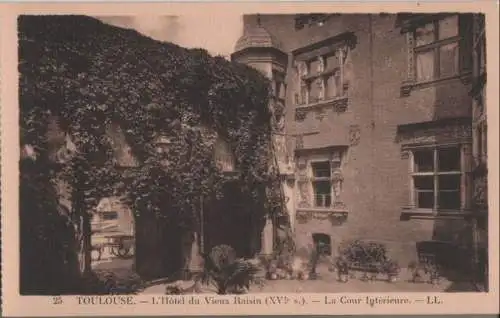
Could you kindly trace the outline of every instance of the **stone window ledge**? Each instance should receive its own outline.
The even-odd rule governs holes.
[[[441,210],[425,209],[421,209],[414,207],[403,207],[401,214],[401,220],[422,219],[464,219],[469,217],[473,215],[472,210]]]
[[[331,99],[318,101],[318,102],[301,105],[296,106],[295,114],[296,120],[303,120],[308,112],[319,110],[330,107],[332,107],[334,111],[339,113],[343,112],[347,109],[348,101],[348,96],[344,96],[340,97]]]
[[[296,209],[297,213],[302,213],[323,214],[333,216],[342,217],[346,217],[348,213],[348,209],[344,207],[334,208],[327,208],[311,207],[307,208],[301,207]]]
[[[461,81],[465,84],[470,84],[472,77],[472,72],[466,72],[461,74],[448,77],[441,78],[428,81],[419,82],[415,80],[408,80],[404,81],[401,85],[401,97],[405,97],[409,96],[412,90],[419,89],[430,87],[441,83],[446,82],[457,80]]]
[[[326,208],[318,208],[312,207],[310,208],[298,208],[296,212],[296,218],[299,223],[306,223],[312,220],[328,220],[333,225],[342,225],[347,219],[348,215],[348,211],[344,208],[340,209]]]

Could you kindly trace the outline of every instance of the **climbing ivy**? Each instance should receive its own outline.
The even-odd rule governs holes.
[[[203,49],[186,49],[173,44],[155,41],[132,30],[117,28],[85,16],[21,16],[19,20],[20,120],[22,145],[32,145],[41,157],[49,155],[46,131],[51,119],[56,118],[61,129],[70,136],[76,145],[77,153],[67,162],[58,166],[58,173],[64,177],[73,189],[73,211],[91,211],[102,196],[126,193],[126,199],[136,213],[154,214],[158,218],[171,219],[190,228],[197,222],[197,209],[200,197],[213,198],[219,196],[225,184],[233,181],[245,195],[246,210],[231,213],[254,213],[261,217],[278,207],[280,199],[276,190],[277,178],[270,150],[271,135],[269,101],[270,83],[261,73],[247,66],[211,56]],[[119,124],[132,151],[139,164],[124,171],[116,166],[111,139],[107,131],[110,124]],[[237,164],[237,173],[225,175],[216,168],[213,158],[213,148],[218,136],[222,136],[232,148]],[[159,154],[154,151],[153,140],[158,135],[168,136],[171,140],[166,153]]]

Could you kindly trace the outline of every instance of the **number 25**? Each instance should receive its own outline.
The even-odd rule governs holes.
[[[63,302],[62,297],[60,296],[57,296],[53,297],[53,304],[58,305],[62,304]]]

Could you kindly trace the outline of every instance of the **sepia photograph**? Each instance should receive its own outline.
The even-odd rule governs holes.
[[[192,4],[183,11],[160,6],[147,10],[116,10],[117,6],[95,10],[79,6],[56,10],[56,6],[37,11],[24,8],[1,15],[2,165],[2,300],[9,313],[37,315],[124,314],[137,307],[140,314],[217,314],[238,313],[253,314],[259,305],[266,314],[411,313],[420,306],[434,311],[499,308],[492,298],[498,290],[498,244],[498,216],[495,196],[498,148],[490,144],[498,132],[497,113],[487,114],[492,105],[498,110],[498,95],[490,94],[496,78],[487,85],[487,62],[492,69],[491,48],[498,48],[487,25],[491,15],[479,10],[384,10],[383,6],[358,12],[306,6],[232,10]]]
[[[20,123],[20,293],[26,295],[163,293],[168,294],[204,293],[235,294],[267,292],[488,292],[487,130],[485,104],[486,64],[485,18],[482,14],[453,13],[425,14],[341,14],[305,12],[301,14],[253,14],[237,16],[221,29],[198,29],[198,38],[192,36],[190,22],[181,16],[136,17],[132,16],[26,15],[18,16]],[[208,32],[228,32],[212,39]]]

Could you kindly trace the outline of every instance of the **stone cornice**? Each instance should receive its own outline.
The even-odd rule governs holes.
[[[315,102],[317,103],[312,103],[301,106],[296,107],[295,114],[295,118],[298,122],[304,120],[308,112],[314,111],[323,108],[332,107],[335,112],[340,113],[345,112],[347,108],[348,104],[348,96],[343,96],[343,97],[326,100]]]
[[[334,51],[339,48],[345,45],[352,49],[356,46],[357,42],[357,38],[353,32],[344,32],[344,33],[330,37],[328,38],[294,50],[291,52],[296,60],[307,60],[314,57]]]

